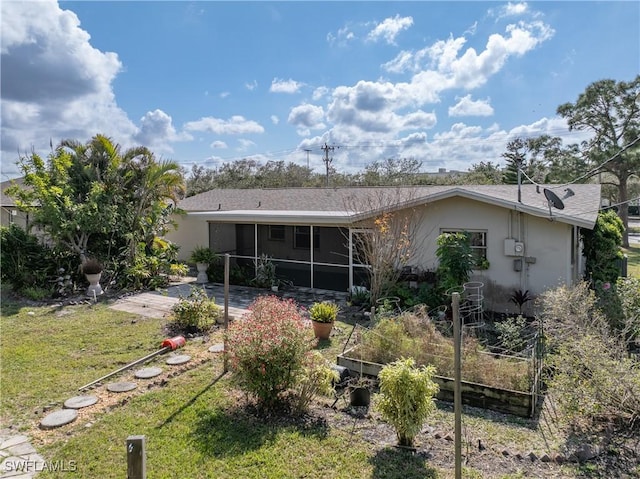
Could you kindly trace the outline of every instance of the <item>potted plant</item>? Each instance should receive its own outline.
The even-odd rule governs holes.
[[[312,321],[315,337],[319,339],[328,339],[331,333],[335,321],[340,310],[338,304],[328,301],[319,302],[313,303],[309,310],[310,317]]]
[[[103,270],[101,263],[96,258],[89,258],[82,265],[82,271],[89,283],[89,286],[86,293],[88,297],[94,297],[103,294],[103,291],[99,282],[101,278],[101,274]]]
[[[347,383],[347,385],[349,392],[350,405],[356,407],[368,407],[370,404],[371,394],[371,390],[374,384],[372,379],[360,374],[359,376],[350,378]]]
[[[210,264],[217,260],[218,255],[209,248],[204,246],[196,246],[192,252],[190,258],[192,262],[196,263],[196,267],[198,272],[196,283],[207,283],[208,281],[207,269],[209,268]]]

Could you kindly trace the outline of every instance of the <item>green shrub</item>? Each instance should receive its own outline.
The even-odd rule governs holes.
[[[396,430],[399,446],[413,446],[414,437],[420,432],[425,421],[435,410],[434,396],[438,393],[439,387],[432,379],[435,374],[435,368],[431,366],[416,367],[414,359],[401,359],[383,367],[378,376],[380,391],[377,407],[384,419],[390,422]]]
[[[308,351],[303,360],[303,366],[298,377],[294,388],[291,402],[292,410],[295,414],[302,414],[307,411],[311,402],[316,395],[329,395],[334,391],[333,384],[339,380],[339,376],[338,372],[331,368],[328,362],[318,350]]]
[[[24,286],[20,291],[23,296],[28,299],[35,301],[41,301],[48,298],[52,296],[52,288],[45,288],[37,286]]]
[[[339,306],[335,303],[328,301],[321,302],[317,302],[313,303],[309,309],[309,313],[312,320],[318,322],[327,323],[331,323],[335,321],[339,312]]]
[[[472,252],[470,236],[466,233],[462,232],[456,233],[444,233],[438,236],[436,254],[439,260],[438,275],[441,280],[441,286],[445,289],[461,286],[469,280],[469,276],[475,264],[475,259]]]
[[[600,212],[593,230],[582,229],[583,251],[586,258],[586,271],[589,279],[594,284],[598,282],[607,283],[615,283],[620,273],[619,261],[624,257],[621,249],[624,226],[622,221],[614,210]]]
[[[217,320],[222,314],[220,307],[216,305],[213,299],[208,298],[206,291],[202,288],[194,288],[186,299],[182,298],[172,309],[173,315],[171,324],[175,329],[189,333],[202,332],[206,332],[211,329]]]
[[[218,259],[218,255],[214,252],[208,247],[202,246],[196,246],[192,252],[190,256],[190,260],[195,263],[212,264]]]
[[[52,254],[50,249],[41,243],[36,236],[28,233],[17,225],[13,224],[8,227],[0,227],[0,244],[1,274],[2,280],[11,284],[16,292],[25,287],[46,287],[49,277],[55,270],[55,263],[51,260]]]
[[[305,323],[297,303],[291,300],[280,299],[274,296],[261,296],[250,305],[249,311],[242,320],[232,322],[227,330],[225,352],[230,367],[239,386],[255,398],[262,409],[269,409],[276,406],[284,400],[283,393],[297,384],[304,367],[305,354],[311,349],[312,330]]]

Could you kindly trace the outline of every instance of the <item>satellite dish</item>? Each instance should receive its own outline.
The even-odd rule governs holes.
[[[542,190],[544,194],[547,199],[550,209],[552,205],[555,209],[563,210],[564,208],[564,204],[562,200],[552,191],[546,188]]]

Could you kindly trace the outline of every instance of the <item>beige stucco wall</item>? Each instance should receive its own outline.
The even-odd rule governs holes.
[[[199,218],[187,215],[182,216],[175,216],[174,219],[178,225],[178,229],[170,232],[165,235],[166,239],[174,243],[180,247],[178,254],[178,259],[182,261],[188,261],[190,254],[196,246],[204,246],[208,245],[209,239],[208,225],[207,221],[200,217]]]
[[[419,248],[419,254],[413,263],[425,269],[432,270],[437,269],[436,242],[437,236],[444,230],[468,230],[487,231],[487,256],[490,266],[487,270],[475,270],[471,279],[485,283],[484,294],[488,308],[499,310],[514,309],[515,305],[507,300],[515,289],[529,290],[531,294],[536,295],[552,287],[572,282],[573,272],[571,265],[571,226],[544,218],[538,218],[515,211],[462,198],[451,198],[421,207],[418,213],[421,224],[421,233],[425,239]],[[514,271],[514,260],[519,257],[505,255],[504,242],[508,237],[524,243],[525,247],[521,271]],[[535,264],[524,261],[524,257],[535,258]]]

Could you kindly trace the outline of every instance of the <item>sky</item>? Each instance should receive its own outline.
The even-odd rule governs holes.
[[[293,162],[323,173],[326,144],[333,167],[340,172],[354,172],[377,160],[413,158],[422,162],[422,171],[465,170],[483,161],[504,164],[501,155],[510,139],[548,134],[561,137],[568,145],[588,138],[584,132],[570,132],[556,111],[560,104],[574,102],[590,83],[606,78],[628,82],[640,74],[640,2],[450,2],[414,1],[340,2],[96,1],[1,1],[1,180],[19,176],[18,157],[34,152],[44,156],[62,139],[88,140],[97,133],[105,134],[125,148],[144,144],[160,158],[177,161],[189,171],[194,164],[210,168],[245,158]]]

